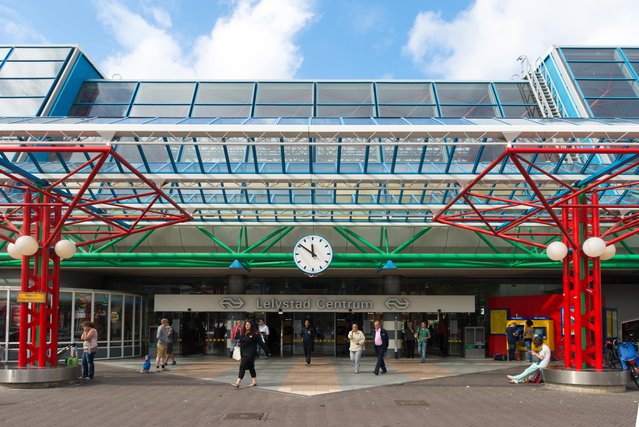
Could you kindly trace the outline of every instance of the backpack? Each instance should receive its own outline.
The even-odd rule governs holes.
[[[544,382],[541,373],[541,369],[538,369],[532,373],[528,378],[528,383],[540,384]]]

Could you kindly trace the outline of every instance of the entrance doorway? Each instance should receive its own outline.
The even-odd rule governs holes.
[[[305,320],[310,320],[311,324],[316,330],[317,334],[313,356],[335,356],[336,337],[335,320],[335,313],[285,313],[280,315],[282,323],[281,352],[282,356],[303,356],[304,354],[300,333]]]

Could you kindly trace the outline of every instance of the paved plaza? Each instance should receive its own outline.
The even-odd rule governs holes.
[[[214,357],[182,358],[167,372],[144,374],[139,372],[141,359],[96,362],[96,379],[66,388],[22,390],[0,388],[0,424],[9,426],[79,424],[89,417],[92,425],[128,426],[150,424],[202,426],[211,425],[334,426],[485,426],[500,423],[553,426],[635,426],[639,401],[639,390],[630,388],[623,394],[581,394],[544,389],[543,385],[524,384],[514,385],[507,383],[506,374],[520,372],[525,365],[520,363],[433,358],[423,365],[417,360],[387,360],[388,374],[376,376],[372,373],[374,358],[364,358],[361,373],[353,374],[348,359],[318,358],[307,368],[301,358],[257,360],[258,387],[248,387],[250,380],[246,377],[239,391],[226,384],[236,378],[237,363],[230,359]]]

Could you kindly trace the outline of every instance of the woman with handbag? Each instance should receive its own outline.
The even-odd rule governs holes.
[[[82,379],[93,379],[94,375],[94,358],[98,345],[97,341],[98,335],[93,322],[86,321],[82,323],[83,331],[81,338],[83,342],[82,365]]]
[[[241,327],[241,320],[236,320],[232,329],[231,334],[231,348],[230,353],[231,351],[231,357],[233,357],[233,354],[238,342],[239,337],[241,333],[242,328]]]
[[[257,346],[262,347],[267,355],[270,356],[269,351],[260,334],[253,327],[250,321],[247,321],[244,326],[239,337],[237,345],[240,349],[240,354],[241,356],[238,377],[235,383],[230,383],[231,387],[239,388],[241,382],[244,377],[246,370],[249,370],[252,380],[249,386],[257,386],[255,366],[255,361],[257,354]]]
[[[349,350],[350,352],[350,358],[354,365],[354,373],[357,374],[359,373],[360,365],[360,360],[362,356],[364,349],[365,340],[365,336],[358,328],[358,324],[353,324],[352,329],[349,333],[347,338],[350,344]]]

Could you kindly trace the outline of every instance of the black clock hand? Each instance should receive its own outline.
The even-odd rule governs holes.
[[[310,253],[313,257],[317,257],[316,256],[313,251],[308,249],[308,248],[303,245],[300,244],[299,246],[300,246],[305,250]]]
[[[314,251],[314,246],[315,245],[311,244],[311,252],[313,257],[314,257],[315,259],[316,255]]]

